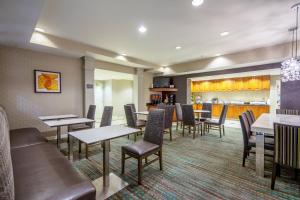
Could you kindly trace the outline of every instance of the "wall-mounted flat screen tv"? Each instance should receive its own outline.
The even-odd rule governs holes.
[[[153,87],[156,88],[168,88],[170,87],[171,79],[170,77],[154,77],[153,80]]]

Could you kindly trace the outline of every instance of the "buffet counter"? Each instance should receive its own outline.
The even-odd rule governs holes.
[[[256,118],[257,118],[263,113],[269,113],[270,111],[270,106],[268,105],[242,104],[227,104],[228,106],[228,110],[226,119],[232,119],[239,120],[239,115],[248,110],[252,110]],[[212,104],[212,115],[214,118],[218,118],[220,115],[222,110],[223,104]],[[194,109],[202,109],[202,104],[194,104]]]

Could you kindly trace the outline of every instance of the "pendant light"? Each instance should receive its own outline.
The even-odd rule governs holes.
[[[282,82],[286,82],[300,80],[300,62],[297,57],[298,56],[297,52],[298,48],[297,44],[298,42],[298,27],[299,9],[300,3],[298,3],[294,5],[290,8],[295,9],[296,7],[296,26],[293,28],[289,29],[290,32],[292,32],[292,57],[282,62],[281,67],[281,80]]]

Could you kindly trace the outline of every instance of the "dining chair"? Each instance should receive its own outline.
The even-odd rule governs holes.
[[[90,123],[80,124],[72,125],[68,126],[68,132],[80,131],[81,130],[90,129],[94,127],[94,122],[88,122]],[[96,106],[97,105],[90,105],[88,110],[87,117],[88,119],[95,120]],[[81,145],[82,145],[81,141],[79,141],[79,153],[81,153]],[[68,134],[68,144],[70,140],[69,135]]]
[[[105,106],[103,110],[102,116],[101,118],[100,127],[111,126],[112,121],[113,107],[114,106]],[[88,148],[89,148],[88,144],[86,144],[86,158],[88,158]],[[109,143],[109,151],[110,149],[110,141]],[[102,145],[103,148],[103,143],[101,143]]]
[[[251,134],[251,126],[249,123],[249,121],[245,112],[239,116],[239,118],[241,125],[242,130],[244,147],[243,154],[243,161],[242,165],[244,168],[245,164],[245,162],[246,158],[253,152],[250,152],[251,149],[256,147],[256,136]],[[274,144],[271,143],[273,142],[268,141],[270,142],[265,142],[265,146],[264,144],[265,149],[274,151],[273,150],[274,148]]]
[[[272,174],[271,185],[271,189],[274,190],[275,184],[276,176],[279,175],[280,169],[280,167],[283,167],[296,170],[295,171],[295,178],[297,178],[297,172],[300,168],[300,154],[299,150],[300,146],[299,140],[300,142],[300,126],[295,126],[287,125],[276,123],[274,123],[275,146],[275,150],[274,154]]]
[[[198,127],[198,135],[200,131],[201,122],[197,120],[195,120],[194,112],[193,107],[193,105],[192,105],[184,104],[186,105],[182,105],[182,114],[183,130],[182,134],[184,137],[185,130],[187,125],[189,132],[190,135],[191,131],[193,132],[193,139],[195,139],[195,137],[197,129]],[[201,135],[202,133],[202,127],[201,129]]]
[[[251,116],[251,114],[249,110],[248,109],[245,113],[248,121],[251,126],[254,122]]]
[[[70,131],[76,131],[92,128],[94,127],[94,122],[89,122],[89,123],[73,125],[69,126],[68,129]],[[95,120],[96,105],[90,105],[88,110],[87,117],[88,119]]]
[[[256,120],[253,110],[249,110],[252,121],[255,122]]]
[[[208,119],[211,119],[212,117],[212,104],[210,103],[203,103],[202,110],[207,110],[211,112],[209,112],[201,113],[201,117],[200,120],[204,121]]]
[[[181,128],[182,128],[182,111],[181,104],[179,103],[175,103],[176,115],[176,130],[178,130],[178,129],[179,123]]]
[[[219,130],[220,136],[221,139],[222,135],[222,131],[224,136],[225,136],[225,129],[224,125],[227,113],[228,107],[228,105],[224,104],[224,106],[223,106],[221,114],[218,120],[213,119],[209,119],[204,122],[206,127],[208,127],[208,131],[210,131],[210,129],[217,130]]]
[[[172,105],[166,105],[165,110],[164,108],[165,112],[165,116],[164,131],[165,133],[169,133],[170,135],[170,141],[172,141],[172,128],[173,122],[174,106]]]
[[[142,172],[143,168],[149,165],[158,160],[159,160],[160,170],[164,169],[163,168],[162,161],[162,147],[163,143],[164,119],[164,110],[160,109],[156,109],[149,112],[148,120],[145,129],[144,139],[131,145],[126,146],[122,146],[122,158],[121,160],[122,174],[124,174],[125,168],[125,160],[130,158],[134,158],[138,160],[138,185],[142,184]],[[157,157],[149,162],[147,158],[152,155],[156,155]],[[145,158],[145,164],[142,163]]]
[[[292,115],[300,115],[300,110],[292,109],[276,109],[276,114]]]
[[[125,115],[126,116],[127,126],[134,128],[137,128],[141,130],[142,133],[142,128],[145,127],[146,123],[146,122],[142,120],[138,120],[135,118],[135,114],[131,105],[124,105]],[[137,135],[137,133],[135,133],[134,136],[134,141],[136,141]],[[128,137],[129,139],[129,136]]]

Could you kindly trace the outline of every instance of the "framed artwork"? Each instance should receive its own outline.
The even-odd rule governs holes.
[[[38,70],[34,70],[34,82],[35,92],[38,93],[61,93],[61,73],[59,72],[55,72]]]

